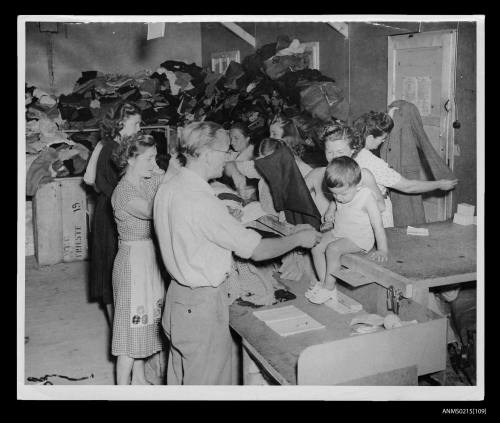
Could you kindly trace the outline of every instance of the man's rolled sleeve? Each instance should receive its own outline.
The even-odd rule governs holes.
[[[199,224],[206,237],[219,246],[233,252],[240,257],[245,259],[250,258],[258,244],[260,243],[262,237],[256,232],[243,226],[240,222],[230,215],[225,206],[220,200],[214,198],[213,202],[209,206],[204,202],[205,207],[197,213],[201,218]]]

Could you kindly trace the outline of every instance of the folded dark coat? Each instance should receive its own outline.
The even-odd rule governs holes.
[[[408,179],[420,179],[420,173],[421,165],[432,173],[432,177],[436,180],[443,179],[455,179],[454,175],[434,148],[425,132],[419,110],[415,105],[403,100],[398,100],[390,103],[389,108],[398,107],[393,116],[394,127],[381,149],[381,157],[395,170]],[[404,226],[425,223],[425,214],[421,195],[412,195],[391,191],[391,199],[393,206],[394,226]],[[421,157],[425,162],[421,163]]]
[[[268,156],[260,159],[255,160],[255,168],[264,178],[269,185],[274,206],[276,211],[284,211],[288,222],[296,225],[306,223],[311,224],[315,229],[319,229],[321,222],[321,216],[312,198],[309,190],[302,176],[291,151],[287,146],[281,145],[275,152]]]

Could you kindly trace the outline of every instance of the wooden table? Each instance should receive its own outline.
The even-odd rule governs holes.
[[[412,294],[405,296],[425,307],[424,312],[431,316],[432,312],[426,308],[428,299],[429,287],[451,285],[476,280],[476,225],[462,226],[448,221],[421,225],[429,230],[429,236],[412,236],[406,234],[406,228],[391,228],[386,230],[390,252],[389,261],[382,264],[371,261],[366,254],[349,254],[342,258],[343,271],[349,270],[364,275],[364,280],[356,285],[362,289],[371,287],[369,291],[377,292],[378,298],[369,299],[370,294],[364,298],[374,302],[364,309],[371,313],[382,309],[385,289],[392,285],[406,288]],[[280,337],[254,316],[251,308],[232,304],[230,311],[230,325],[242,337],[243,345],[254,359],[280,384],[297,384],[297,364],[299,356],[308,347],[348,338],[350,329],[347,323],[352,319],[352,315],[339,315],[332,319],[332,310],[326,307],[317,307],[302,296],[307,286],[307,281],[296,282],[284,281],[298,298],[285,304],[293,304],[327,327],[325,330],[314,331],[289,337]],[[436,355],[445,356],[446,330],[441,321],[439,329],[423,329],[414,334],[420,339],[432,338],[441,350]],[[442,370],[436,368],[420,369],[419,374],[424,374]],[[404,308],[401,317],[404,321]],[[435,336],[439,332],[441,338]]]
[[[412,284],[413,291],[411,298],[427,307],[429,288],[457,284],[476,280],[476,247],[477,225],[462,226],[449,221],[421,225],[429,230],[429,236],[406,235],[406,228],[392,228],[386,229],[390,254],[388,262],[381,264],[375,264],[365,257],[361,258],[365,265],[370,268],[379,267],[401,277]],[[349,261],[348,256],[345,261]]]

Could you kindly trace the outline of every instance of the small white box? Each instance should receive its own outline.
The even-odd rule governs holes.
[[[465,203],[459,203],[457,207],[457,213],[464,216],[474,216],[475,208],[475,206]]]
[[[455,213],[453,221],[454,223],[462,225],[472,225],[474,222],[474,216],[465,216],[461,214],[457,213]]]

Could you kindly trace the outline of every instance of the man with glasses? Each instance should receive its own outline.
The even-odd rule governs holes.
[[[230,145],[230,139],[227,133],[220,125],[210,122],[195,122],[185,127],[182,132],[178,154],[179,161],[185,163],[175,175],[161,184],[155,199],[154,210],[154,221],[162,256],[167,269],[172,277],[167,293],[162,323],[166,335],[170,342],[169,360],[167,370],[167,384],[212,385],[231,384],[231,340],[229,328],[229,315],[226,279],[230,270],[233,252],[241,258],[259,261],[277,257],[297,247],[311,248],[318,243],[322,235],[309,226],[304,226],[288,237],[263,239],[257,232],[246,228],[230,214],[222,201],[218,199],[208,182],[222,176]]]

